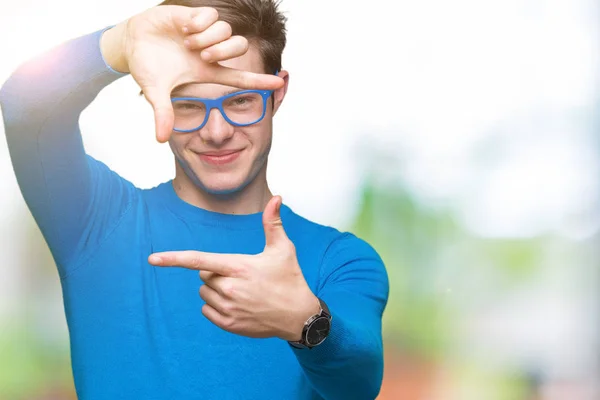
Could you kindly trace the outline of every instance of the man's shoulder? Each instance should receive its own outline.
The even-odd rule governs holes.
[[[321,243],[334,241],[338,237],[344,235],[344,233],[332,226],[322,224],[309,219],[295,212],[288,206],[283,205],[281,214],[283,225],[289,237],[293,240],[314,242],[316,241]]]
[[[336,258],[341,256],[352,257],[367,257],[379,259],[379,256],[374,248],[365,240],[357,236],[352,232],[340,230],[332,226],[322,224],[311,220],[296,213],[288,207],[287,213],[282,214],[283,224],[290,239],[296,244],[310,246],[312,249],[319,250],[323,257],[332,258]]]

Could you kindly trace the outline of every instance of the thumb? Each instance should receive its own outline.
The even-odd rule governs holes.
[[[156,131],[156,138],[158,142],[163,143],[168,142],[174,127],[174,116],[170,96],[170,89],[167,87],[145,87],[143,91],[148,101],[152,106],[154,111]]]
[[[281,196],[274,196],[268,203],[265,208],[263,215],[263,224],[266,242],[266,247],[273,247],[285,240],[289,240],[284,230],[281,218],[280,211],[282,200]]]
[[[176,25],[178,29],[181,29],[187,25],[194,22],[193,20],[197,17],[203,18],[204,24],[208,24],[206,28],[218,20],[218,12],[211,7],[204,6],[192,7],[175,5],[170,7],[168,14]]]

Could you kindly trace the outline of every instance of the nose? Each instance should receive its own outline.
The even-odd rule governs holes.
[[[200,135],[204,142],[210,142],[216,146],[220,146],[229,140],[234,135],[234,127],[225,120],[218,109],[212,109],[210,112],[209,117],[204,127],[200,131]]]

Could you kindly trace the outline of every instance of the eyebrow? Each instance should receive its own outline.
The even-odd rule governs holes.
[[[182,84],[173,89],[171,93],[171,98],[178,97],[187,97],[198,98],[198,96],[188,95],[183,94],[180,92],[184,92],[186,87],[190,84]],[[232,89],[226,91],[219,96],[216,97],[219,97],[226,96],[233,93],[240,91],[242,89]]]

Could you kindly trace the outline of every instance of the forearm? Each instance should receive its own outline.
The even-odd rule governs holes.
[[[311,349],[293,349],[299,362],[313,387],[325,400],[350,400],[354,399],[361,400],[375,399],[379,392],[383,377],[383,349],[380,326],[366,326],[364,322],[337,314],[332,309],[332,329],[330,335],[321,345]]]
[[[0,103],[2,107],[6,136],[12,163],[20,188],[29,207],[56,258],[58,263],[70,263],[69,255],[77,252],[76,246],[86,239],[81,236],[92,210],[93,184],[97,184],[99,171],[103,169],[86,155],[78,124],[81,113],[105,86],[122,76],[107,68],[99,49],[100,31],[69,41],[42,55],[25,63],[17,69],[0,90]]]
[[[23,124],[27,123],[27,127],[31,129],[37,128],[35,134],[49,123],[59,121],[65,124],[76,123],[81,113],[93,100],[103,88],[124,75],[111,70],[103,60],[99,45],[102,31],[98,31],[69,41],[21,65],[4,84],[0,90],[0,104],[2,108],[8,137],[28,135],[23,129]]]
[[[313,292],[326,303],[332,315],[331,330],[325,341],[320,345],[311,349],[293,349],[313,388],[326,400],[371,400],[377,397],[382,383],[383,371],[382,316],[387,303],[389,291],[389,283],[385,267],[380,257],[370,245],[350,234],[343,234],[330,244],[321,264],[320,284]]]

